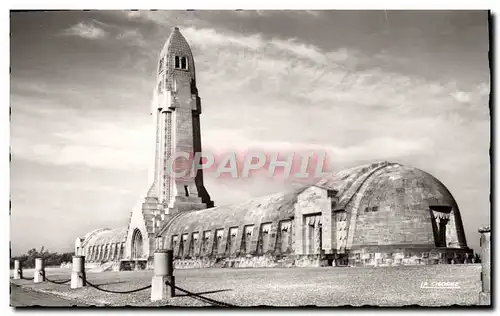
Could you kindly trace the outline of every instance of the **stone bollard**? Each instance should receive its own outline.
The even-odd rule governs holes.
[[[34,283],[40,283],[45,281],[45,272],[44,259],[42,258],[35,258],[35,266],[34,279]]]
[[[72,264],[71,281],[71,288],[73,289],[80,288],[87,285],[86,284],[85,263],[85,256],[73,256]]]
[[[481,233],[480,241],[481,251],[481,272],[482,290],[479,294],[479,305],[491,305],[491,292],[490,294],[491,286],[491,264],[490,243],[491,231],[489,226],[479,228],[479,233]]]
[[[18,260],[14,260],[14,271],[13,279],[22,279],[23,275],[21,262]]]
[[[152,279],[151,297],[151,301],[156,301],[174,297],[175,295],[175,278],[173,275],[173,250],[156,250],[154,254],[154,275]],[[169,285],[166,284],[168,281]]]

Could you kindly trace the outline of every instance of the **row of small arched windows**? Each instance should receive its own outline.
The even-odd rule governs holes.
[[[114,243],[112,244],[102,245],[90,246],[86,247],[84,252],[86,256],[86,260],[90,261],[97,261],[118,260],[123,257],[124,249],[124,243]]]

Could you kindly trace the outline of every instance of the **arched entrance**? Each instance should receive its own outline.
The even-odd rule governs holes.
[[[133,233],[132,242],[132,258],[135,259],[141,258],[143,253],[143,240],[142,235],[139,229],[135,229]]]

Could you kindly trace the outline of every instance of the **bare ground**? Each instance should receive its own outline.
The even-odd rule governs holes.
[[[416,305],[431,306],[474,305],[478,303],[478,296],[481,289],[480,274],[481,266],[477,264],[461,265],[408,266],[367,268],[355,267],[295,268],[201,269],[175,270],[176,284],[180,287],[216,300],[240,306],[304,306],[308,305],[328,307],[350,305],[395,306]],[[38,284],[25,280],[10,280],[28,289],[53,294],[85,304],[103,306],[210,306],[210,304],[186,295],[177,291],[179,296],[162,302],[150,302],[150,289],[131,294],[115,294],[99,291],[89,286],[78,289],[71,289],[68,284],[60,285],[47,282]],[[91,283],[108,290],[125,291],[144,287],[151,283],[153,271],[139,271],[135,272],[116,272],[88,273],[87,278]],[[69,280],[70,269],[56,269],[46,270],[47,277],[52,280]],[[457,282],[458,288],[421,288],[421,282]],[[33,275],[32,270],[24,273],[26,278]]]

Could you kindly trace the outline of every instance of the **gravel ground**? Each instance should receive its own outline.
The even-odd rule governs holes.
[[[477,264],[467,265],[448,265],[360,268],[329,267],[319,268],[269,268],[223,269],[214,268],[202,269],[178,270],[174,272],[177,286],[216,300],[240,306],[304,306],[308,305],[319,306],[367,305],[386,306],[420,305],[431,306],[472,305],[478,304],[478,295],[481,290],[480,274],[481,266]],[[58,295],[83,303],[101,306],[210,306],[210,304],[177,292],[179,296],[162,302],[150,302],[150,289],[130,294],[115,294],[99,291],[89,286],[78,289],[70,289],[69,285],[59,285],[47,282],[39,284],[24,280],[10,281],[30,289]],[[136,272],[114,272],[88,273],[87,278],[90,282],[105,289],[117,291],[125,291],[140,288],[151,283],[152,271],[138,271]],[[442,288],[432,289],[420,288],[421,282],[458,282],[459,289]],[[50,280],[69,280],[70,269],[52,269],[45,272]],[[25,271],[25,277],[32,277],[33,271]]]

